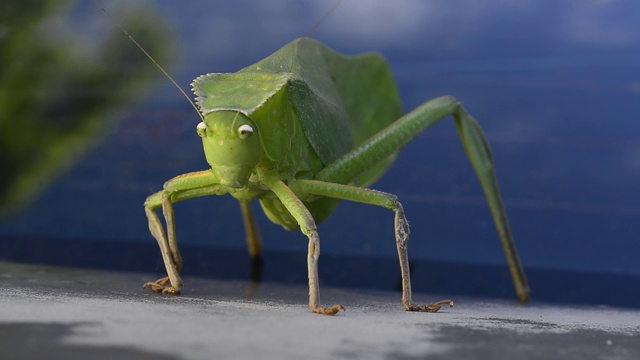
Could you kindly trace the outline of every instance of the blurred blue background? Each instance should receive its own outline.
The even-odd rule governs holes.
[[[287,0],[258,2],[237,0],[202,2],[147,2],[136,5],[136,16],[128,3],[105,1],[104,6],[128,27],[143,19],[160,28],[160,43],[169,49],[163,63],[186,91],[192,78],[208,72],[231,72],[260,60],[297,37],[310,35],[342,53],[355,53],[374,50],[386,55],[395,74],[406,112],[437,95],[452,95],[460,99],[483,126],[493,150],[502,192],[518,249],[533,288],[533,298],[540,300],[640,307],[640,188],[640,121],[640,3],[629,1],[521,1],[495,0],[479,2],[462,0],[402,1],[345,0],[323,20],[332,2]],[[199,118],[168,80],[159,77],[136,93],[147,99],[106,112],[106,125],[85,149],[92,149],[61,173],[48,175],[35,200],[0,218],[0,259],[128,270],[165,272],[155,241],[149,234],[142,204],[146,196],[160,189],[164,181],[176,175],[208,168],[195,129]],[[409,246],[415,290],[502,297],[514,297],[502,250],[480,188],[464,154],[453,122],[445,119],[407,146],[393,168],[373,187],[399,195],[413,228]],[[393,215],[387,210],[343,202],[333,216],[319,227],[322,243],[321,278],[324,284],[393,289],[399,279],[393,231]],[[239,208],[229,196],[191,200],[176,205],[178,238],[185,255],[185,274],[245,278],[249,272]],[[264,280],[306,282],[306,238],[301,234],[284,230],[268,222],[255,203],[266,250]],[[64,48],[65,36],[85,37],[81,51],[115,27],[92,2],[80,2],[42,21],[57,30],[43,33]],[[106,79],[92,88],[101,95],[113,92],[113,79]],[[113,33],[117,46],[137,52],[126,36]]]

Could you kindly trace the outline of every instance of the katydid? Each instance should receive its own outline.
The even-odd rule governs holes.
[[[530,291],[513,239],[498,185],[492,155],[485,135],[477,122],[455,98],[444,96],[431,100],[402,116],[401,103],[391,71],[385,59],[375,52],[345,57],[313,39],[304,37],[293,41],[265,59],[232,74],[211,73],[197,77],[191,85],[196,97],[195,105],[176,82],[95,0],[101,9],[188,99],[202,120],[195,128],[201,138],[209,169],[180,175],[165,182],[162,190],[149,196],[144,204],[151,234],[157,240],[168,276],[143,285],[157,292],[178,295],[184,286],[179,274],[183,265],[177,243],[173,203],[201,196],[230,194],[239,201],[244,222],[249,255],[255,259],[261,258],[261,243],[250,205],[251,200],[258,199],[268,219],[288,230],[300,230],[308,239],[309,306],[314,313],[332,315],[345,308],[339,304],[324,308],[319,302],[318,269],[320,241],[316,225],[330,216],[341,199],[384,207],[395,212],[394,229],[402,279],[402,303],[407,311],[437,312],[443,304],[453,306],[452,300],[443,300],[425,306],[412,303],[410,275],[407,250],[409,227],[402,205],[395,195],[369,188],[391,165],[403,147],[430,126],[449,115],[453,117],[466,153],[483,189],[505,253],[518,299],[527,303]],[[156,213],[161,207],[164,216],[167,233]]]
[[[179,274],[183,264],[177,245],[173,207],[174,203],[196,197],[229,194],[239,200],[246,228],[249,251],[252,256],[260,257],[260,241],[249,205],[250,200],[258,199],[267,218],[289,230],[300,230],[308,239],[309,306],[314,313],[333,314],[344,308],[341,304],[325,307],[319,303],[318,268],[320,241],[316,224],[328,218],[342,199],[388,208],[395,213],[394,228],[402,278],[402,302],[407,311],[437,311],[441,305],[454,303],[447,300],[428,305],[417,305],[412,302],[407,250],[409,227],[402,205],[395,195],[367,188],[377,179],[382,176],[404,146],[431,125],[449,115],[453,117],[466,153],[482,187],[503,246],[519,300],[525,302],[529,299],[529,287],[511,233],[505,209],[499,191],[491,150],[479,124],[456,99],[446,96],[431,100],[402,116],[400,100],[390,69],[383,57],[373,52],[347,57],[310,38],[301,38],[290,43],[262,61],[231,74],[212,73],[196,77],[192,86],[201,119],[195,130],[201,138],[209,169],[177,176],[167,181],[162,190],[148,197],[144,205],[151,233],[158,242],[168,276],[145,285],[158,293],[180,294],[183,284]],[[161,207],[166,226],[166,234],[156,211]]]

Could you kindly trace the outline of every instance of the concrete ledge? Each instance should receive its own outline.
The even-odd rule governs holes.
[[[432,314],[404,312],[398,293],[352,291],[332,288],[321,288],[323,304],[343,303],[348,310],[333,317],[312,314],[307,307],[307,287],[236,281],[218,281],[186,277],[184,295],[179,297],[157,295],[142,289],[142,283],[149,280],[148,275],[4,263],[0,264],[0,359],[15,359],[236,359],[460,359],[518,358],[523,359],[640,359],[640,311],[601,307],[554,306],[536,303],[523,307],[509,301],[468,298],[455,298],[457,307]],[[414,302],[431,302],[444,297],[414,293]]]

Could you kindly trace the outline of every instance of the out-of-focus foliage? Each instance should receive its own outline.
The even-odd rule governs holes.
[[[5,0],[0,3],[0,214],[15,212],[33,200],[60,174],[71,167],[86,151],[100,142],[117,121],[116,111],[150,93],[151,80],[159,78],[159,73],[154,66],[94,4],[54,0]],[[165,63],[172,42],[166,25],[160,21],[161,17],[151,9],[137,7],[118,14],[118,19],[128,31],[134,35],[158,61]],[[89,6],[94,9],[78,11],[78,6]]]

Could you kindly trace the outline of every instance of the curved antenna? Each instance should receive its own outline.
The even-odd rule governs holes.
[[[94,2],[113,24],[119,28],[136,46],[172,83],[187,100],[196,111],[200,118],[204,121],[204,118],[198,106],[193,102],[189,96],[177,82],[130,34],[123,26],[108,13],[100,1],[101,0],[94,0]],[[339,7],[343,0],[337,0],[323,15],[313,26],[308,29],[304,36],[309,36],[316,31],[319,26]]]
[[[94,0],[94,2],[109,19],[115,25],[140,49],[143,53],[173,84],[187,100],[196,111],[200,118],[204,121],[204,117],[195,103],[191,99],[189,96],[182,88],[156,60],[134,39],[124,27],[107,12],[99,0]]]

